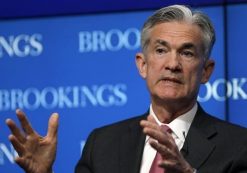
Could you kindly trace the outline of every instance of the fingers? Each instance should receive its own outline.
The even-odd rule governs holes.
[[[16,114],[21,124],[22,128],[27,135],[30,135],[34,133],[34,131],[31,126],[31,125],[28,120],[24,113],[25,112],[23,112],[19,109],[17,109],[16,112]]]
[[[162,129],[158,124],[153,122],[151,118],[150,119],[151,115],[150,117],[149,115],[148,120],[142,120],[140,123],[140,124],[143,128],[143,132],[147,135],[156,140],[160,143],[166,145],[168,147],[172,147],[173,145],[173,139],[171,135],[167,132],[163,130]]]
[[[174,155],[174,151],[169,148],[165,145],[161,144],[154,140],[150,140],[149,142],[152,147],[163,156],[167,159],[168,158],[175,158],[173,157]]]
[[[16,163],[22,168],[26,171],[28,171],[29,170],[31,165],[29,163],[26,159],[20,157],[16,157],[15,160]]]
[[[159,163],[159,166],[165,168],[166,172],[169,173],[175,173],[173,172],[180,173],[191,173],[195,171],[191,165],[183,158],[179,158],[181,159],[165,159]]]
[[[149,128],[158,130],[161,128],[159,126],[155,121],[153,117],[149,115],[147,119],[148,120],[142,120],[140,123],[140,124],[143,128],[144,130],[146,127]]]
[[[164,168],[165,168],[166,172],[184,172],[184,170],[190,170],[187,172],[191,172],[191,170],[193,170],[189,164],[188,164],[179,151],[179,150],[172,136],[169,132],[163,130],[156,122],[153,117],[149,115],[147,119],[148,120],[143,120],[139,123],[143,128],[143,132],[152,138],[149,141],[150,145],[159,153],[160,153],[163,159],[162,160],[159,165],[160,166]]]
[[[23,113],[20,109],[16,109],[16,114],[19,120],[23,130],[26,134],[27,135],[22,134],[21,130],[19,129],[13,120],[9,119],[6,120],[6,123],[9,128],[14,136],[15,136],[15,140],[21,143],[27,142],[26,141],[26,137],[29,136],[33,136],[37,137],[37,135],[35,131],[33,129],[24,112]],[[57,136],[58,124],[59,115],[57,113],[53,113],[50,118],[49,120],[48,127],[48,132],[47,136],[51,138],[53,138]]]
[[[16,125],[13,120],[9,119],[7,119],[6,122],[7,125],[11,131],[14,136],[22,143],[26,142],[25,141],[25,138],[23,134],[22,134],[20,130]]]
[[[176,161],[172,160],[163,160],[163,161],[159,163],[159,166],[163,168],[165,168],[165,169],[167,173],[169,172],[174,173],[172,172],[177,172],[181,173],[180,172],[185,170],[181,170],[180,165],[176,165],[177,163]]]
[[[12,144],[15,149],[20,157],[21,157],[26,153],[25,144],[30,136],[34,136],[34,132],[24,113],[19,109],[17,111],[16,109],[16,114],[21,124],[22,128],[26,134],[23,134],[22,132],[17,126],[13,120],[9,119],[6,120],[6,123],[10,130],[11,130],[12,134],[10,135],[9,136],[9,140]]]
[[[158,141],[158,143],[165,145],[168,147],[172,147],[173,145],[173,140],[172,136],[168,133],[166,132],[162,132],[162,129],[156,130],[157,129],[152,129],[147,127],[146,126],[143,130],[145,134],[146,134],[152,138]]]
[[[142,120],[140,123],[140,124],[143,128],[143,132],[147,135],[151,137],[151,138],[149,141],[150,145],[161,154],[161,155],[166,157],[167,158],[173,158],[177,151],[178,150],[175,142],[171,134],[166,131],[165,131],[157,124],[152,116],[148,116],[148,119],[146,120]]]
[[[50,138],[55,138],[57,137],[58,125],[59,116],[58,113],[53,113],[50,118],[49,120],[48,127],[48,131],[47,136]]]
[[[157,124],[157,123],[154,118],[153,116],[149,115],[147,118],[147,119],[149,122],[153,122],[153,123]]]
[[[25,148],[23,146],[14,135],[9,135],[9,140],[12,144],[15,149],[20,157],[24,155],[23,154],[25,153]]]

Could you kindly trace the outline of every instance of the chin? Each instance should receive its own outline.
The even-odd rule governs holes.
[[[166,101],[177,101],[183,99],[181,98],[184,98],[179,95],[177,94],[179,93],[168,93],[164,94],[160,94],[156,96],[161,100]]]
[[[176,88],[167,88],[163,89],[157,92],[157,96],[158,95],[162,97],[174,98],[182,96],[182,93]]]

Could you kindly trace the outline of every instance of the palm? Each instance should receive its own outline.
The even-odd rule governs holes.
[[[46,136],[42,137],[32,129],[32,128],[23,112],[18,110],[17,115],[19,119],[23,129],[26,135],[23,135],[12,120],[8,119],[6,122],[13,134],[8,137],[19,155],[20,156],[16,158],[16,162],[28,173],[50,173],[52,170],[52,165],[55,159],[56,151],[57,138],[58,116],[57,114],[53,114],[50,119],[49,122],[48,132]]]
[[[27,151],[24,156],[23,154],[23,159],[25,159],[25,165],[27,165],[27,171],[30,172],[41,173],[49,171],[50,167],[53,163],[54,159],[53,159],[55,156],[56,144],[52,144],[47,137],[43,138],[35,134],[32,138],[34,139],[27,140],[25,144],[24,145]]]

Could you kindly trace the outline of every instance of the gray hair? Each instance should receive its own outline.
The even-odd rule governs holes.
[[[201,12],[197,11],[193,11],[189,8],[185,6],[181,5],[173,5],[171,6],[165,7],[158,10],[151,16],[150,16],[144,24],[141,34],[141,45],[143,52],[146,49],[150,41],[149,32],[151,28],[158,24],[166,22],[178,21],[178,22],[182,21],[197,25],[201,30],[203,34],[202,33],[203,41],[204,55],[207,59],[210,55],[215,41],[215,31],[211,21],[210,20],[206,15]]]

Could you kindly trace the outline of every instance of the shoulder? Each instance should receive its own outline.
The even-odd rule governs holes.
[[[242,140],[246,140],[247,142],[247,128],[224,120],[222,120],[205,112],[202,109],[198,111],[196,121],[195,123],[198,128],[203,129],[203,131],[210,131],[207,129],[211,129],[210,132],[213,128],[216,131],[219,136],[220,137],[233,140],[236,141]],[[241,138],[238,137],[242,136],[241,137]]]
[[[194,121],[201,126],[201,125],[213,126],[217,126],[218,128],[227,129],[235,130],[240,131],[246,132],[247,130],[247,128],[241,126],[236,124],[234,124],[225,120],[222,120],[213,115],[209,114],[203,110],[203,108],[199,105]]]
[[[227,120],[222,120],[212,115],[208,114],[205,115],[207,115],[206,118],[209,122],[209,123],[213,124],[219,131],[221,129],[225,131],[225,132],[228,131],[244,133],[247,133],[247,128],[231,122],[225,121]]]
[[[95,129],[90,133],[89,138],[113,138],[125,133],[126,133],[131,130],[135,130],[137,131],[141,130],[140,121],[147,118],[147,114],[146,113],[144,114],[135,116],[131,118],[123,120],[107,125],[100,127]]]

